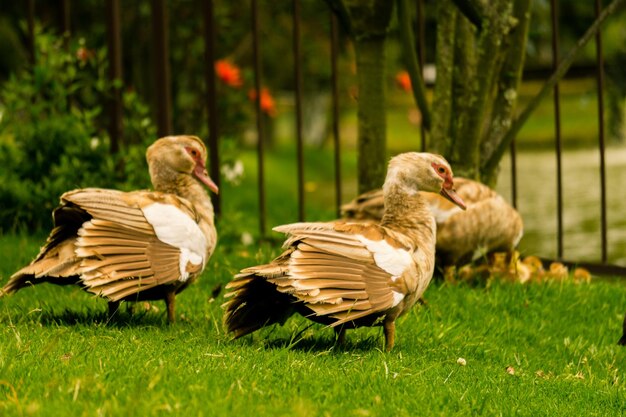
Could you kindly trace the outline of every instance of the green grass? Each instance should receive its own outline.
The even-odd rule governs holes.
[[[212,300],[211,293],[218,283],[224,285],[238,269],[269,260],[278,253],[278,244],[257,243],[247,247],[240,243],[242,231],[258,235],[255,152],[247,149],[238,154],[247,168],[241,185],[222,184],[224,216],[219,225],[220,244],[201,280],[178,297],[178,323],[167,326],[163,302],[135,305],[133,314],[123,311],[118,321],[107,322],[105,302],[78,289],[39,285],[0,300],[0,416],[236,415],[289,416],[538,415],[558,416],[626,414],[626,349],[616,346],[626,305],[626,291],[622,280],[598,280],[587,286],[564,283],[521,285],[497,283],[488,287],[435,283],[426,291],[427,306],[417,307],[398,321],[396,346],[391,353],[382,353],[383,338],[380,328],[349,331],[347,347],[334,347],[333,331],[295,316],[284,327],[274,326],[233,342],[221,327],[223,294]],[[266,156],[267,228],[297,220],[295,148],[290,138],[280,138],[277,147]],[[306,217],[309,221],[334,218],[333,162],[328,148],[305,147]],[[567,83],[563,86],[566,144],[593,143],[595,101],[585,101],[588,83]],[[46,236],[0,235],[0,284],[34,256]],[[419,131],[406,120],[408,96],[396,96],[389,113],[389,147],[393,153],[418,148]],[[551,103],[546,100],[521,134],[519,146],[552,146]],[[344,202],[355,196],[355,130],[346,122],[342,126]],[[521,92],[522,101],[533,94],[531,83]],[[457,358],[465,358],[467,366],[457,365]],[[506,367],[514,368],[514,375],[507,374]]]
[[[565,416],[578,415],[619,415],[626,412],[626,349],[617,346],[626,299],[623,282],[599,280],[587,285],[560,283],[521,285],[498,283],[485,288],[435,283],[425,293],[428,304],[414,309],[397,322],[397,345],[391,353],[381,352],[383,340],[380,328],[349,331],[347,347],[334,347],[332,330],[297,317],[282,327],[274,326],[237,341],[231,341],[221,328],[221,295],[212,301],[211,291],[217,283],[226,283],[239,268],[270,259],[278,249],[267,245],[246,247],[223,241],[200,281],[178,296],[178,323],[168,327],[162,302],[153,303],[159,310],[145,311],[143,303],[135,305],[134,315],[123,312],[118,322],[106,323],[106,303],[74,288],[39,285],[0,300],[0,416],[174,415],[337,416],[492,415]],[[8,235],[0,236],[0,283],[35,254],[41,238]],[[466,367],[456,364],[460,356],[467,361]],[[514,367],[514,376],[506,372],[506,367]]]

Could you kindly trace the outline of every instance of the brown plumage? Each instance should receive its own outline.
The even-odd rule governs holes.
[[[439,195],[432,193],[424,193],[424,198],[434,215],[437,225],[437,240],[436,245],[437,257],[443,266],[459,265],[468,262],[488,253],[499,251],[512,251],[517,245],[523,234],[523,222],[518,212],[497,193],[485,185],[473,180],[457,177],[454,181],[457,193],[467,205],[467,210],[463,211]],[[381,221],[383,210],[383,201],[382,190],[373,190],[359,196],[352,201],[342,206],[342,215],[346,218],[356,220]]]
[[[619,341],[618,342],[619,345],[626,346],[626,315],[625,315],[623,323],[623,334]]]
[[[53,211],[54,227],[38,256],[27,266],[16,272],[0,291],[0,296],[14,292],[29,285],[47,282],[58,284],[80,284],[86,290],[109,300],[109,309],[112,314],[121,301],[131,301],[164,299],[167,305],[169,322],[173,322],[175,317],[175,295],[194,281],[204,268],[215,247],[217,238],[212,204],[203,184],[216,193],[217,188],[205,170],[206,148],[199,138],[191,136],[170,136],[158,140],[148,148],[146,155],[155,191],[124,192],[113,190],[89,188],[70,191],[61,196],[61,205]]]
[[[226,296],[224,321],[228,331],[238,338],[269,324],[282,323],[296,311],[308,319],[334,327],[342,341],[344,329],[362,326],[383,325],[387,351],[394,347],[395,319],[410,309],[426,289],[432,277],[434,266],[435,222],[418,189],[440,192],[460,206],[464,206],[462,200],[454,193],[451,168],[442,157],[425,153],[408,153],[396,156],[390,162],[384,187],[385,211],[381,225],[347,222],[315,223],[299,223],[277,227],[273,230],[288,234],[284,253],[270,263],[242,270],[225,288],[232,290]]]

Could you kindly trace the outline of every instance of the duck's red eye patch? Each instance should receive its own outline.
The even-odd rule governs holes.
[[[194,158],[196,158],[200,157],[200,152],[196,149],[192,147],[185,147],[186,151]]]
[[[433,162],[432,165],[432,166],[439,175],[443,177],[444,176],[448,175],[448,171],[446,167],[444,166]]]

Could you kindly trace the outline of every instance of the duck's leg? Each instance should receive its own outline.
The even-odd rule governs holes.
[[[175,321],[175,295],[176,295],[175,291],[168,291],[166,294],[165,301],[167,309],[168,323],[172,325]]]
[[[385,319],[383,323],[383,327],[385,338],[385,349],[388,353],[393,348],[395,341],[395,320]]]
[[[335,327],[334,329],[336,336],[336,345],[340,346],[344,346],[345,344],[345,335],[346,331],[343,326],[339,326],[341,327]]]
[[[108,319],[111,320],[119,310],[120,302],[121,301],[109,301],[108,304]]]
[[[620,345],[626,346],[626,316],[625,314],[623,325],[623,334],[621,338],[618,342],[619,346]]]

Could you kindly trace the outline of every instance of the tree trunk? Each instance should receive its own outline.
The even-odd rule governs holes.
[[[358,192],[361,193],[372,189],[381,187],[384,181],[387,163],[386,146],[386,125],[385,48],[387,32],[393,8],[393,2],[389,0],[343,0],[344,5],[349,15],[356,53],[358,84],[358,141],[357,164]]]
[[[385,66],[379,64],[385,61],[385,39],[370,39],[365,41],[356,41],[356,54],[359,92],[358,101],[358,186],[360,193],[380,187],[384,181],[386,169],[386,110],[384,104],[386,100],[385,84],[379,80],[384,80],[385,72]]]
[[[432,108],[437,110],[432,112],[432,125],[428,147],[429,151],[448,157],[451,147],[450,126],[452,114],[452,71],[454,64],[454,54],[455,26],[457,11],[453,4],[450,0],[439,0],[437,7],[437,21],[436,46],[437,50],[436,59],[437,76],[434,91]]]
[[[513,119],[524,63],[530,18],[530,10],[531,0],[516,0],[514,5],[513,14],[516,23],[511,32],[507,42],[507,51],[497,84],[497,92],[490,124],[490,128],[481,144],[481,164],[489,158],[494,151],[498,143],[510,127]],[[499,169],[495,169],[489,172],[481,171],[481,178],[484,183],[491,185],[495,185]]]
[[[472,87],[467,104],[467,120],[462,129],[457,131],[459,138],[456,147],[458,154],[462,156],[457,162],[456,171],[465,176],[478,179],[480,171],[480,141],[482,137],[483,127],[488,114],[493,94],[494,81],[497,77],[498,66],[501,61],[502,51],[501,43],[508,31],[512,3],[508,0],[495,0],[490,3],[487,14],[477,41],[477,55],[476,70]]]
[[[469,20],[459,13],[456,19],[456,39],[454,47],[454,59],[452,83],[452,116],[450,122],[451,149],[444,155],[455,168],[455,174],[471,178],[475,178],[469,170],[464,171],[462,162],[467,158],[464,154],[462,142],[466,140],[465,136],[471,110],[472,100],[476,90],[476,73],[477,69],[476,60],[476,33]]]

